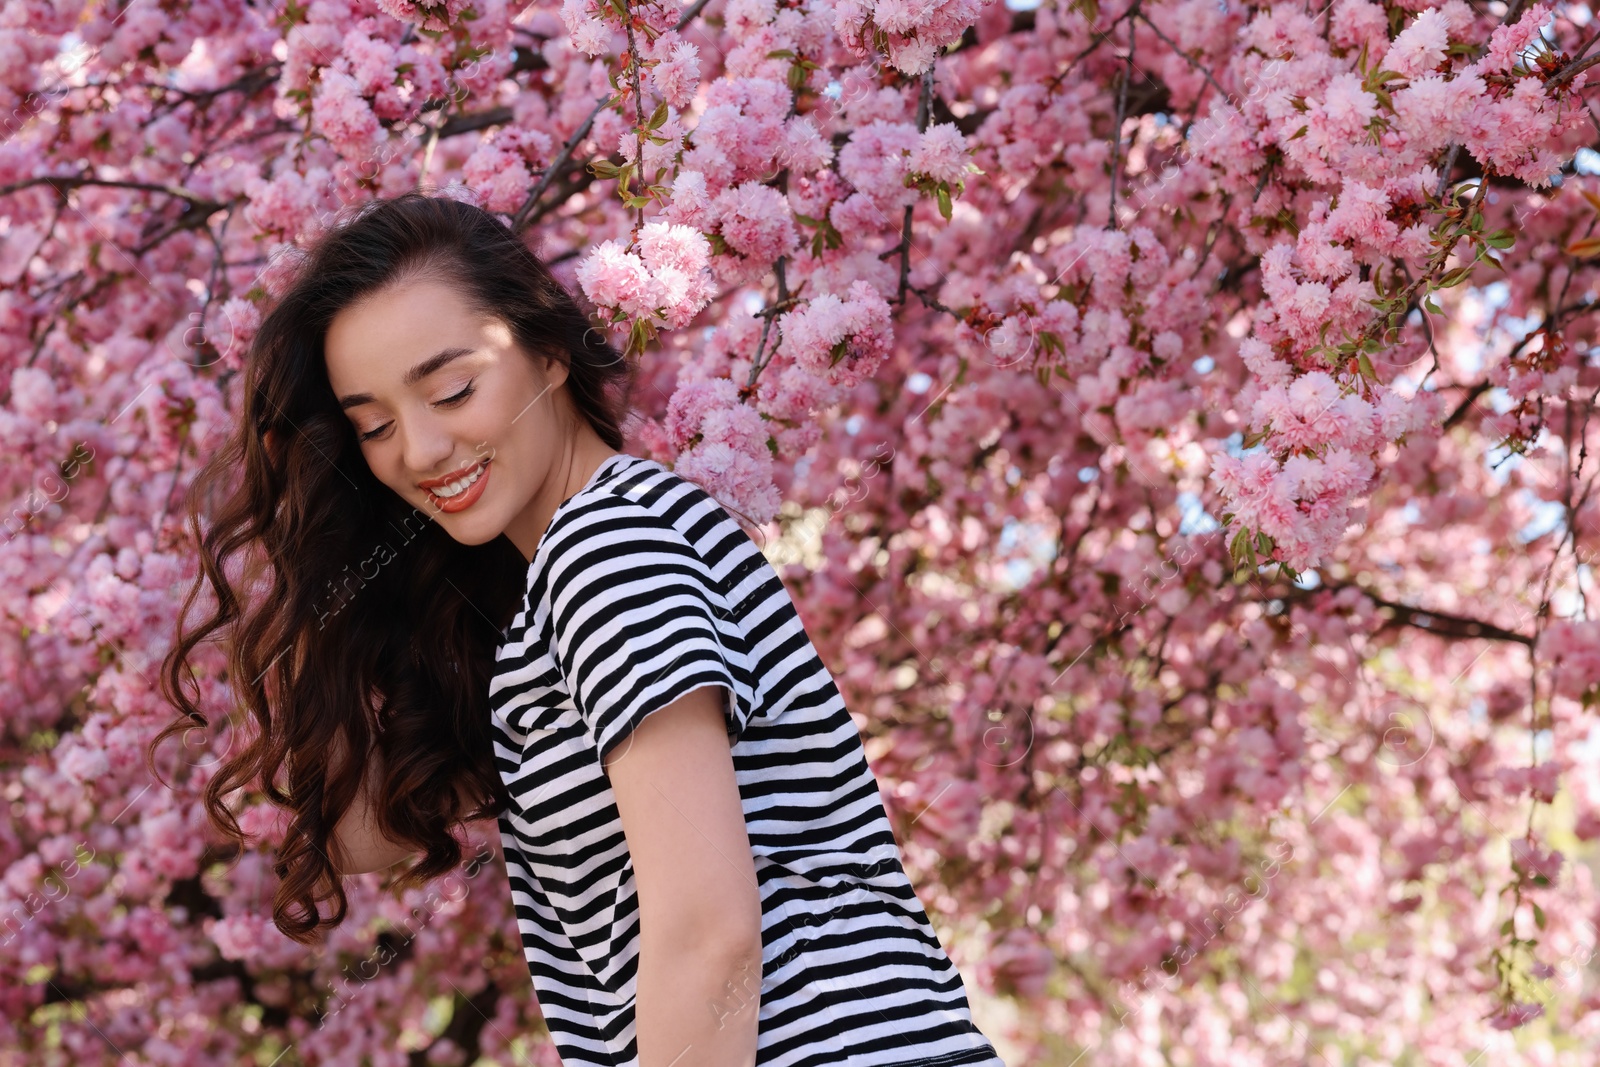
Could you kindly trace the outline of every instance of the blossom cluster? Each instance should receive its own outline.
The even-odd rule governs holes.
[[[976,0],[714,0],[701,7],[616,0],[328,0],[105,5],[17,0],[0,18],[0,531],[0,795],[0,1063],[557,1063],[541,1030],[504,878],[390,893],[375,876],[350,879],[352,916],[317,950],[287,940],[268,920],[284,814],[249,788],[233,799],[256,848],[230,855],[209,839],[197,798],[222,755],[252,738],[228,724],[237,685],[218,649],[202,649],[194,685],[219,725],[185,737],[150,779],[143,748],[169,717],[154,680],[195,561],[182,505],[194,471],[236,422],[246,352],[302,249],[355,204],[418,187],[481,205],[517,229],[637,364],[627,451],[659,460],[753,521],[855,718],[914,883],[1006,1061],[1157,1062],[1179,1047],[1195,1063],[1307,1061],[1586,1063],[1599,1027],[1592,865],[1600,818],[1594,715],[1600,699],[1597,305],[1600,195],[1592,151],[1593,4],[1451,1],[1001,3]]]

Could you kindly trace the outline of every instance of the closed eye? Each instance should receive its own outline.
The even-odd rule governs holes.
[[[475,379],[468,382],[466,386],[457,393],[435,402],[435,406],[456,406],[466,401],[475,391]],[[364,442],[381,436],[390,424],[386,423],[358,435],[360,441]]]
[[[468,382],[460,392],[436,402],[438,405],[453,406],[463,402],[475,392],[475,379]]]

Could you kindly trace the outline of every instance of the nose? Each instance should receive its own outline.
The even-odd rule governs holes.
[[[403,459],[414,480],[421,480],[447,473],[448,462],[455,449],[455,442],[439,422],[424,415],[409,420],[403,431]]]

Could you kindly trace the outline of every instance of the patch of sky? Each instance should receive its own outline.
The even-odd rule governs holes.
[[[1533,732],[1532,738],[1533,762],[1537,763],[1546,761],[1551,755],[1553,743],[1553,732],[1546,727]]]
[[[1037,9],[1040,5],[1040,0],[1006,0],[1005,6],[1009,9],[1014,11],[1031,10]]]
[[[57,66],[63,75],[72,75],[87,62],[94,51],[77,35],[71,32],[62,35],[59,44]]]
[[[931,387],[932,379],[928,374],[919,371],[912,374],[907,378],[906,387],[910,392],[917,394],[923,394]]]
[[[1532,514],[1531,518],[1515,535],[1524,544],[1544,535],[1565,529],[1565,508],[1560,502],[1543,500],[1527,489],[1517,490],[1517,495]]]
[[[1600,719],[1591,724],[1590,731],[1585,739],[1569,746],[1568,751],[1574,759],[1588,764],[1600,759]]]
[[[1600,153],[1589,147],[1582,147],[1576,150],[1574,158],[1574,167],[1577,173],[1588,175],[1600,174]]]
[[[1258,443],[1247,449],[1242,447],[1243,437],[1242,433],[1236,431],[1224,439],[1224,444],[1229,454],[1237,458],[1265,451],[1266,447],[1264,443]]]
[[[1313,569],[1308,569],[1300,573],[1300,577],[1293,583],[1298,587],[1302,589],[1313,589],[1317,588],[1322,584],[1319,573]]]
[[[1001,552],[1008,553],[1022,547],[1027,555],[1023,558],[1008,560],[1005,567],[1004,582],[1011,590],[1019,589],[1032,581],[1036,573],[1050,564],[1056,558],[1057,548],[1052,531],[1040,524],[1024,522],[1008,515],[1003,525],[997,544]]]
[[[1208,355],[1203,355],[1194,361],[1193,368],[1197,374],[1207,374],[1216,367],[1214,358]]]
[[[1099,476],[1100,472],[1097,467],[1085,466],[1078,470],[1077,475],[1080,481],[1086,483],[1096,480]]]
[[[1503,306],[1509,301],[1510,292],[1508,284],[1503,281],[1496,281],[1480,287],[1472,287],[1470,291],[1472,298],[1481,301],[1485,312],[1490,313]],[[1476,374],[1481,372],[1483,365],[1484,345],[1481,339],[1476,338],[1456,353],[1464,374]]]
[[[851,435],[855,435],[859,432],[864,421],[860,414],[854,414],[847,419],[844,425],[846,433]]]
[[[1207,533],[1220,528],[1220,523],[1205,508],[1196,494],[1189,492],[1180,492],[1176,498],[1181,514],[1181,519],[1178,532],[1185,535]]]
[[[1509,479],[1510,473],[1523,465],[1524,461],[1523,457],[1500,445],[1495,445],[1486,449],[1484,455],[1484,463],[1490,474],[1499,484],[1504,485]],[[1505,407],[1495,404],[1496,411],[1504,411]],[[1494,392],[1490,392],[1491,401],[1495,400]]]

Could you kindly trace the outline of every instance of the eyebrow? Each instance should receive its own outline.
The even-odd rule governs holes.
[[[440,351],[435,355],[411,367],[405,374],[402,380],[404,385],[409,386],[413,385],[457,359],[473,353],[473,349],[461,347],[451,347]],[[374,402],[374,396],[369,393],[358,393],[341,397],[339,403],[342,411],[360,405]]]

